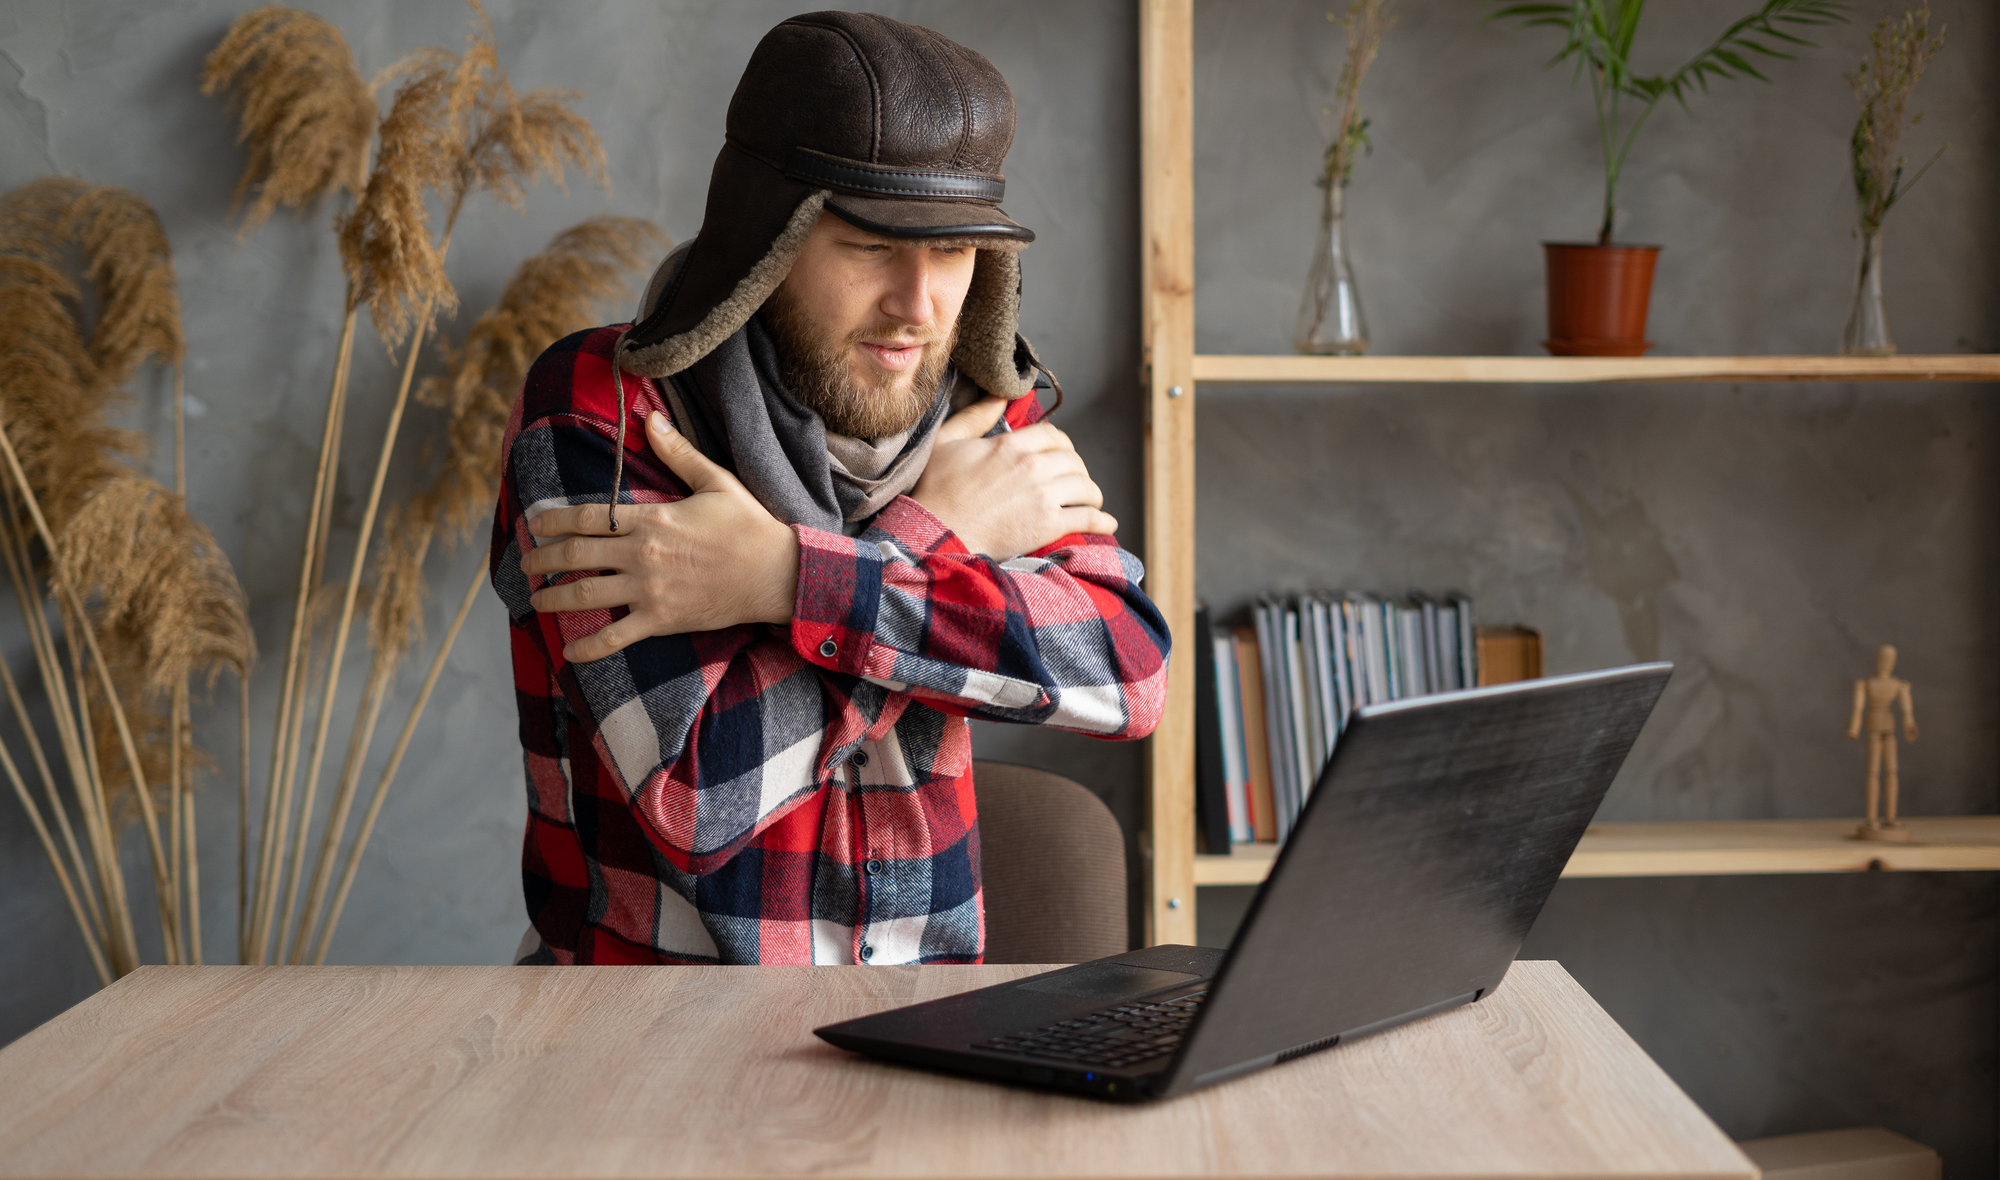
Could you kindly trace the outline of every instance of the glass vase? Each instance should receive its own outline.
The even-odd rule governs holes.
[[[1302,354],[1357,355],[1365,353],[1370,341],[1345,239],[1343,186],[1329,183],[1323,203],[1319,235],[1301,304],[1294,341],[1295,349]]]
[[[1863,229],[1863,247],[1854,305],[1843,336],[1839,353],[1849,356],[1891,356],[1896,350],[1887,316],[1882,284],[1882,231],[1879,227]]]

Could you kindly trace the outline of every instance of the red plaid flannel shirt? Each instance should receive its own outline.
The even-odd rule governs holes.
[[[856,538],[802,526],[794,622],[649,638],[599,662],[567,664],[562,646],[611,622],[612,613],[538,614],[528,597],[542,583],[519,569],[532,517],[551,508],[610,500],[618,412],[609,360],[617,326],[579,333],[555,344],[531,368],[510,422],[490,560],[492,583],[508,607],[528,802],[522,873],[531,920],[558,963],[891,963],[978,962],[984,939],[968,717],[1061,727],[1105,738],[1139,738],[1153,730],[1163,705],[1168,637],[1160,614],[1140,590],[1141,564],[1108,537],[1070,536],[1036,553],[1000,563],[975,554],[914,499],[898,497]],[[670,503],[688,493],[645,443],[644,417],[667,408],[652,380],[626,378],[628,429],[621,503]],[[1008,410],[1010,428],[1041,417],[1033,397]]]

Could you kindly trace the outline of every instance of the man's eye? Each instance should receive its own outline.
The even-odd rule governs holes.
[[[937,252],[946,256],[957,256],[965,253],[965,248],[958,246],[934,247]]]

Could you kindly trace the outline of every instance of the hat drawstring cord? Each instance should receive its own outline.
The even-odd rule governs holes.
[[[629,329],[621,333],[614,344],[612,363],[618,419],[614,465],[614,480],[608,511],[609,531],[615,536],[618,532],[616,512],[622,481],[622,471],[625,459],[625,444],[628,420],[630,412],[625,403],[622,387],[621,359]]]
[[[1025,351],[1028,364],[1047,378],[1055,394],[1055,403],[1044,412],[1044,417],[1050,416],[1063,405],[1064,391],[1055,374],[1042,362],[1029,341],[1017,333],[1016,338],[1018,345]]]

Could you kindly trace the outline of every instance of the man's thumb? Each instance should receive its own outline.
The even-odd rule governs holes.
[[[1010,402],[1005,399],[989,395],[950,416],[938,429],[937,442],[950,442],[984,437],[1000,419]]]
[[[656,455],[695,493],[723,490],[737,482],[727,471],[707,458],[682,434],[674,429],[665,414],[655,411],[648,415],[646,433],[650,445]]]

